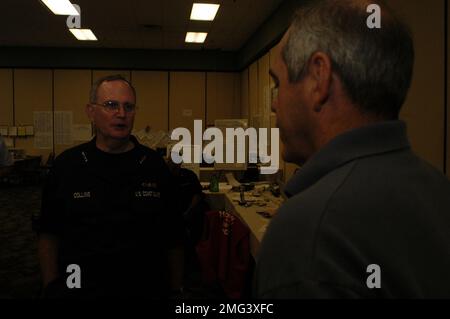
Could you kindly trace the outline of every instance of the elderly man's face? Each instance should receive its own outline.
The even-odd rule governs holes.
[[[310,154],[310,143],[312,131],[313,119],[310,103],[310,98],[308,95],[308,82],[306,78],[294,83],[289,82],[287,67],[282,56],[282,50],[287,41],[287,33],[277,46],[274,53],[275,58],[271,62],[270,73],[274,81],[277,93],[273,96],[272,105],[272,111],[276,113],[277,126],[280,130],[280,137],[283,143],[282,154],[285,161],[301,164],[305,162]]]
[[[126,82],[119,80],[114,81],[104,82],[99,86],[97,94],[97,104],[88,106],[88,115],[95,125],[97,130],[97,136],[103,140],[118,139],[125,139],[129,137],[133,127],[135,112],[126,112],[124,105],[129,104],[135,104],[135,97],[132,90]],[[102,106],[100,106],[108,102],[116,102],[120,104],[119,110],[115,111],[111,111]]]

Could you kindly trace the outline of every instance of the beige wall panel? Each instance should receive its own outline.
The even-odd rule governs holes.
[[[132,71],[132,83],[136,90],[138,109],[136,115],[134,129],[137,130],[143,129],[149,126],[152,132],[156,132],[160,130],[167,132],[168,130],[168,72],[146,71]]]
[[[273,63],[274,60],[275,62],[275,46],[271,48],[269,52],[269,62],[272,63]]]
[[[131,76],[131,72],[127,70],[93,70],[93,74],[92,76],[93,82],[102,77],[111,75],[115,75],[119,74],[126,78],[128,80],[130,80]]]
[[[15,69],[14,83],[15,115],[15,125],[33,125],[33,112],[40,111],[52,111],[52,70],[24,69]],[[48,156],[54,149],[40,149],[34,148],[34,137],[28,137],[24,138],[16,138],[16,148],[24,149],[28,155],[43,155],[43,161],[47,160]]]
[[[202,120],[205,128],[205,72],[170,72],[169,105],[169,129],[173,129],[179,127],[184,127],[190,129],[193,134],[194,120],[197,119]]]
[[[91,70],[54,70],[54,95],[55,111],[64,110],[74,110],[74,122],[85,120],[85,107],[89,100],[89,93],[91,86]]]
[[[91,86],[91,70],[54,70],[54,108],[55,112],[62,111],[72,111],[72,123],[75,125],[91,124],[85,112],[85,107],[89,100],[89,93]],[[74,146],[86,142],[75,139],[77,138],[73,134],[73,143],[69,145],[62,145],[58,144],[55,138],[55,151],[56,155],[60,154],[63,151]]]
[[[389,3],[404,19],[410,25],[414,37],[416,58],[414,68],[414,74],[411,87],[400,117],[408,123],[408,133],[413,149],[423,158],[439,169],[443,170],[444,130],[444,67],[444,18],[442,13],[444,9],[443,1],[439,0],[423,1],[393,0]]]
[[[241,87],[241,96],[240,94],[241,100],[241,117],[249,119],[249,70],[248,68],[243,71],[242,71],[240,75],[241,79],[240,83]]]
[[[236,84],[237,80],[234,73],[223,73],[215,72],[213,73],[207,72],[207,82],[206,86],[207,92],[206,112],[207,120],[207,125],[214,125],[214,121],[217,119],[227,119],[240,118],[238,100],[239,93]]]
[[[278,153],[279,151],[279,169],[283,170],[284,173],[285,167],[285,163],[282,157],[281,146],[281,141],[279,138],[278,144],[279,148]],[[270,116],[270,127],[272,128],[276,128],[276,114],[272,112]]]
[[[234,83],[234,95],[233,112],[234,116],[238,118],[242,118],[241,115],[241,80],[240,73],[233,73]]]
[[[253,126],[253,119],[252,121],[253,116],[257,115],[258,113],[258,67],[257,62],[255,62],[249,66],[249,111],[250,125]]]
[[[9,126],[13,125],[13,78],[12,69],[0,69],[0,126],[3,125]]]
[[[282,151],[281,140],[279,140],[279,166],[282,171],[283,169],[283,182],[285,179],[286,169],[285,165],[286,165],[282,157]],[[270,124],[271,128],[275,128],[277,127],[276,122],[276,113],[270,111]],[[269,59],[269,70],[274,60],[274,56],[273,51],[274,53],[273,47],[268,54],[269,56],[268,61]],[[275,84],[272,78],[269,73],[269,88],[271,89],[273,88]],[[272,98],[272,92],[270,89],[270,106],[271,108]]]
[[[267,53],[258,60],[258,113],[265,116],[268,120],[270,116],[270,103],[268,99],[270,93],[269,80],[269,53]],[[267,121],[266,124],[270,124]]]

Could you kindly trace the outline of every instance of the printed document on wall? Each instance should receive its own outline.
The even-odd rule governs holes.
[[[72,140],[72,127],[73,111],[56,111],[55,114],[55,145],[72,145],[73,141]]]
[[[33,112],[34,136],[34,147],[37,149],[52,149],[53,145],[53,133],[52,135],[53,119],[52,112],[48,111],[44,111],[40,112]]]

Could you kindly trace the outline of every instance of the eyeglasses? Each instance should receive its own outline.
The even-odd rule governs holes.
[[[120,104],[118,101],[107,101],[101,104],[95,103],[90,103],[93,105],[102,106],[107,112],[114,113],[118,112],[120,109],[121,102]],[[137,107],[135,104],[129,103],[128,104],[127,102],[122,104],[123,108],[126,113],[132,113],[136,111]]]

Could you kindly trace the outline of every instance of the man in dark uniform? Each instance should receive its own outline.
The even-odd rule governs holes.
[[[176,188],[172,188],[171,175],[161,156],[154,151],[142,145],[131,135],[136,109],[136,94],[131,84],[121,76],[109,76],[98,80],[91,89],[90,101],[86,108],[86,113],[94,126],[96,134],[92,141],[69,149],[56,158],[43,192],[41,216],[37,224],[39,235],[39,254],[44,285],[44,295],[51,296],[96,298],[111,296],[165,298],[170,290],[181,287],[180,274],[176,264],[182,254],[176,252],[181,245],[182,223],[178,209],[169,196],[177,196]],[[72,273],[67,271],[69,265],[77,265],[81,271],[81,288],[68,289],[66,277]]]

